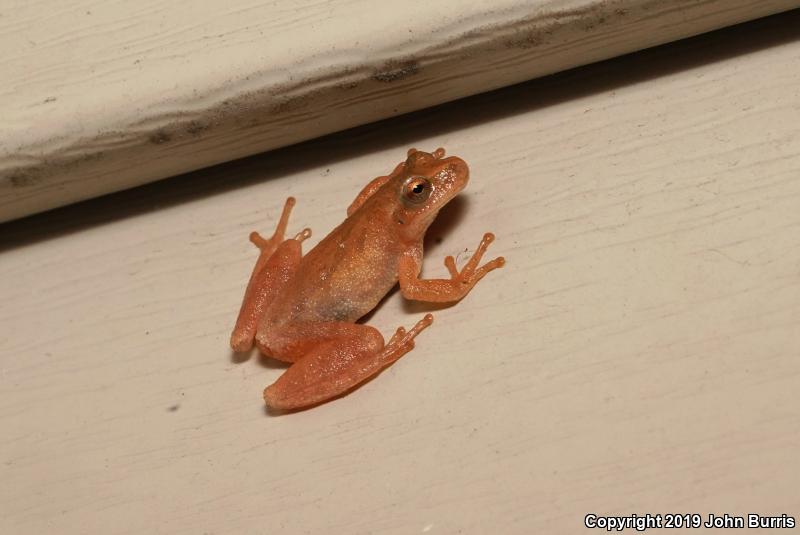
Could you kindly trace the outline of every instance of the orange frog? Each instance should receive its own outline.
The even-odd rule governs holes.
[[[459,272],[451,255],[443,260],[452,278],[430,280],[420,279],[424,234],[440,209],[466,186],[469,174],[467,164],[458,157],[445,157],[445,150],[440,148],[431,153],[410,149],[406,160],[397,165],[392,174],[375,178],[361,192],[347,210],[347,219],[303,257],[300,243],[311,235],[310,229],[305,229],[293,238],[283,240],[294,198],[288,198],[273,236],[266,240],[254,231],[249,238],[261,251],[251,276],[231,339],[232,349],[247,352],[255,342],[260,351],[277,359],[293,363],[277,381],[264,390],[264,399],[270,408],[286,410],[313,405],[338,396],[374,375],[414,348],[415,337],[433,322],[433,316],[429,313],[408,331],[400,326],[387,344],[376,328],[355,322],[374,308],[398,281],[404,298],[429,302],[453,302],[462,299],[485,274],[504,265],[504,259],[499,257],[479,267],[478,263],[495,236],[485,233],[476,252]]]

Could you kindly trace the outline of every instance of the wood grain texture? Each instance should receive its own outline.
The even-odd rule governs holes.
[[[364,0],[284,2],[206,2],[149,0],[111,3],[92,0],[66,4],[49,0],[11,0],[0,16],[0,80],[0,221],[13,218],[363,124],[798,6],[800,0],[495,0],[491,4],[420,0],[376,3]]]
[[[800,345],[800,14],[793,13],[655,49],[70,207],[0,226],[0,532],[17,534],[378,533],[581,533],[584,515],[682,512],[798,514]],[[412,353],[348,397],[290,416],[268,416],[262,407],[261,390],[282,372],[279,364],[253,356],[243,363],[233,360],[226,343],[255,254],[246,233],[270,229],[287,194],[299,197],[290,230],[313,227],[315,242],[340,221],[349,202],[369,179],[392,168],[410,145],[429,149],[441,145],[470,162],[473,176],[461,202],[446,211],[431,231],[424,273],[443,276],[442,258],[449,253],[464,259],[486,229],[498,234],[492,251],[508,258],[505,270],[489,275],[460,305],[441,310]],[[426,310],[394,294],[369,321],[385,333],[414,323]]]

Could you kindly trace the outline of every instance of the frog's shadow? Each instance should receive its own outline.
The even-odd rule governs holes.
[[[263,367],[269,369],[279,369],[284,370],[289,367],[291,363],[280,360],[264,354],[256,348],[253,348],[245,352],[237,352],[233,350],[229,350],[230,356],[230,361],[234,364],[242,364],[250,360],[254,351],[257,356],[257,362]]]

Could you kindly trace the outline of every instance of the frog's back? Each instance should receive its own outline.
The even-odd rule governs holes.
[[[353,322],[372,310],[397,282],[399,261],[403,250],[389,223],[378,219],[370,220],[372,214],[368,211],[360,211],[346,220],[303,257],[296,272],[270,307],[268,313],[271,320],[277,323],[292,321],[342,321]]]

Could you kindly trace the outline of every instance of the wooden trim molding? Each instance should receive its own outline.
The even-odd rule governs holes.
[[[501,0],[485,5],[443,0],[379,3],[358,0],[351,2],[263,3],[200,3],[184,0],[111,4],[97,0],[71,6],[50,0],[22,2],[0,18],[0,80],[0,222],[301,141],[321,135],[441,103],[800,6],[799,0]]]

